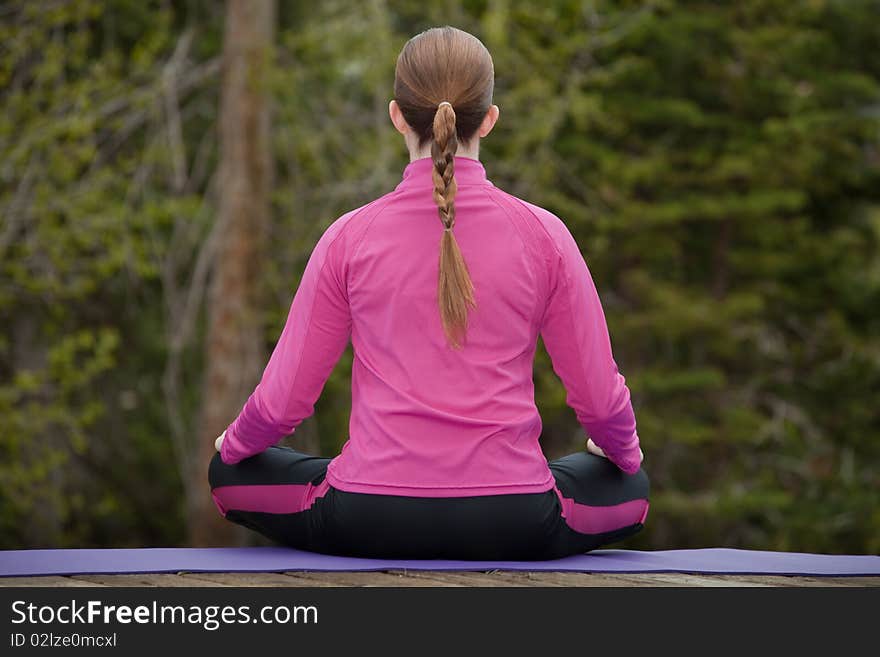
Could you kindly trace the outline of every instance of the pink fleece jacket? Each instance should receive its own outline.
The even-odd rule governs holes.
[[[328,467],[327,481],[343,491],[414,496],[458,496],[541,492],[553,489],[554,481],[539,442],[542,424],[534,399],[533,362],[539,333],[567,392],[567,402],[585,431],[619,468],[633,474],[640,466],[639,440],[629,390],[614,360],[603,310],[587,265],[567,226],[550,212],[505,193],[490,182],[479,160],[455,157],[455,173],[458,186],[454,232],[474,284],[476,308],[470,310],[467,341],[460,351],[449,348],[440,321],[437,296],[440,241],[443,227],[432,197],[432,159],[411,161],[394,191],[337,219],[318,240],[292,302],[286,324],[261,379],[238,416],[227,429],[220,457],[229,465],[260,452],[292,432],[310,415],[331,371],[351,339],[353,347],[352,402],[348,440]]]

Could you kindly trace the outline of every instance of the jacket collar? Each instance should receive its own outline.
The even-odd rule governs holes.
[[[433,161],[431,157],[425,157],[410,162],[404,169],[401,182],[396,189],[405,189],[415,187],[433,186],[432,176],[433,166]],[[458,186],[466,185],[483,184],[488,183],[484,165],[478,160],[466,157],[454,156],[455,178]]]

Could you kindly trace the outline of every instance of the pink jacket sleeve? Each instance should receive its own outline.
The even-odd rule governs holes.
[[[351,329],[351,319],[345,280],[345,260],[340,253],[343,216],[328,228],[319,240],[309,259],[297,291],[294,296],[284,328],[258,384],[237,417],[228,427],[221,451],[223,463],[233,464],[261,452],[295,430],[297,426],[314,412],[314,406],[332,370],[348,343]]]
[[[613,358],[609,334],[603,310],[591,275],[575,240],[565,225],[559,220],[555,225],[553,238],[558,251],[551,266],[551,291],[543,319],[541,333],[554,369],[566,388],[566,402],[575,411],[577,419],[591,438],[621,470],[631,474],[638,471],[641,461],[636,422],[628,388]]]

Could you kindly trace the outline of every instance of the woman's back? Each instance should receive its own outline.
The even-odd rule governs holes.
[[[327,471],[331,484],[349,490],[417,495],[459,495],[544,491],[552,487],[552,478],[538,442],[542,426],[533,395],[532,363],[548,282],[547,266],[538,253],[546,239],[539,222],[510,206],[510,201],[486,179],[484,168],[478,161],[456,157],[456,237],[473,282],[476,307],[470,311],[466,340],[460,349],[450,349],[439,318],[437,246],[443,227],[437,220],[437,208],[432,199],[431,158],[411,162],[398,189],[345,220],[357,237],[346,249],[353,348],[351,440]]]
[[[476,305],[469,313],[466,339],[460,349],[450,349],[440,323],[437,298],[437,239],[443,228],[436,220],[437,207],[431,199],[431,158],[417,159],[408,165],[396,190],[338,219],[324,233],[315,248],[291,308],[288,321],[259,385],[228,432],[224,455],[230,463],[261,450],[312,414],[318,395],[350,336],[354,350],[350,436],[340,455],[328,466],[327,479],[334,487],[351,492],[446,497],[547,491],[554,482],[539,443],[542,422],[534,400],[532,371],[537,337],[541,334],[581,424],[624,471],[636,471],[640,458],[629,392],[613,360],[602,309],[586,265],[567,227],[552,214],[495,188],[478,160],[456,157],[456,236],[473,282]]]

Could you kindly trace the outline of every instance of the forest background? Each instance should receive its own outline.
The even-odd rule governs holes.
[[[480,151],[488,176],[496,185],[558,214],[578,240],[605,307],[617,361],[631,388],[652,489],[652,513],[646,529],[623,547],[664,549],[710,546],[826,552],[880,553],[880,2],[873,0],[602,1],[386,0],[301,2],[260,0],[20,0],[0,3],[0,548],[236,544],[255,539],[217,520],[205,478],[214,438],[234,419],[258,379],[279,334],[306,262],[321,232],[340,215],[393,189],[409,159],[387,117],[396,55],[409,37],[431,26],[452,24],[480,36],[494,57],[501,120]],[[349,345],[315,409],[286,444],[333,456],[347,437],[352,353]],[[534,375],[547,457],[583,448],[584,437],[540,343]]]

